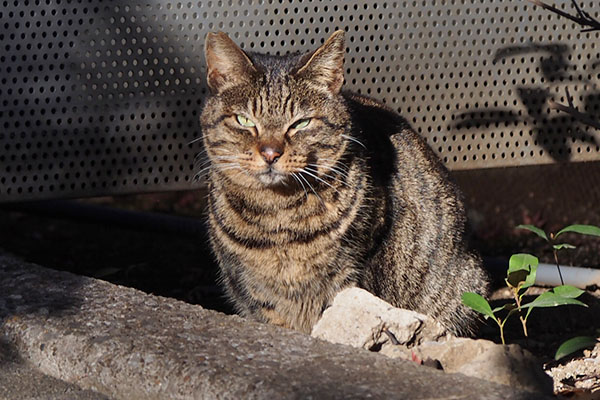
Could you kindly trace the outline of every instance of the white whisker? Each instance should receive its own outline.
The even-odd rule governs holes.
[[[348,173],[337,168],[325,165],[315,164],[306,164],[309,166],[317,168],[323,168],[333,172],[334,173],[346,179],[350,178],[349,177]],[[326,176],[329,176],[333,178],[333,177],[329,175]]]
[[[207,174],[210,169],[214,167],[213,165],[209,165],[209,166],[203,168],[198,171],[194,176],[194,180],[198,179],[203,176]]]
[[[196,155],[196,156],[194,160],[194,164],[198,162],[207,163],[208,163],[212,161],[212,159],[217,160],[235,160],[239,159],[239,155],[214,155],[211,157],[207,156],[202,158],[199,158],[200,154]]]
[[[200,160],[194,161],[194,167],[197,168],[203,168],[208,165],[214,162],[210,159],[206,159],[204,160]],[[234,156],[214,156],[215,159],[220,161],[221,160],[228,161],[232,160],[234,161],[238,160],[238,157]]]
[[[324,180],[318,176],[308,171],[307,171],[306,167],[304,168],[303,168],[301,172],[303,172],[314,178],[323,183],[332,189],[339,193],[339,191],[329,183]]]
[[[332,175],[325,173],[322,174],[322,175],[333,180],[338,182],[343,185],[348,186],[349,186],[347,183],[337,178]],[[306,167],[305,166],[305,170],[313,172],[318,175],[319,171],[312,168]],[[330,187],[331,187],[333,188],[334,187],[330,185]]]
[[[195,160],[204,156],[208,158],[209,157],[208,152],[209,151],[205,148],[203,148],[200,152],[195,155]],[[218,152],[223,152],[227,154],[233,154],[233,152],[229,150],[225,149],[219,149]],[[217,153],[216,155],[218,155]]]
[[[314,194],[320,201],[323,206],[325,206],[325,203],[321,197],[315,190],[308,180],[302,174],[302,172],[306,172],[304,170],[300,170],[298,176],[302,179],[303,179],[305,183],[306,183]]]
[[[305,186],[301,180],[296,176],[296,173],[292,172],[291,173],[292,177],[300,184],[304,191],[306,196],[307,201],[308,199],[308,193]]]
[[[207,156],[207,152],[204,148],[201,152],[197,153],[194,157],[194,161],[195,161],[202,158],[206,158]]]
[[[191,146],[190,145],[203,139],[203,136],[201,136],[196,138],[195,138],[189,142],[188,141],[187,146]]]
[[[341,136],[346,139],[354,142],[358,144],[364,148],[366,149],[366,146],[361,142],[357,139],[349,135],[342,134]]]
[[[338,159],[337,160],[326,158],[319,158],[319,160],[330,162],[331,164],[336,166],[342,171],[347,172],[349,171],[349,167]]]
[[[202,164],[204,165],[208,164],[207,166],[201,169],[194,175],[194,179],[198,179],[212,169],[218,170],[222,172],[228,170],[237,169],[243,172],[245,172],[239,163],[234,162],[213,163],[209,161]],[[238,159],[232,156],[231,159]]]
[[[213,156],[212,158],[211,156],[211,161],[216,165],[225,163],[233,161],[237,161],[241,159],[240,158],[236,156]]]

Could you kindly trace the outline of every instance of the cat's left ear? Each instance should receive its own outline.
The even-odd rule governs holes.
[[[332,34],[326,42],[313,53],[308,55],[302,59],[302,63],[295,75],[311,81],[332,94],[338,94],[344,82],[344,66],[343,66],[345,50],[344,31],[338,30]]]

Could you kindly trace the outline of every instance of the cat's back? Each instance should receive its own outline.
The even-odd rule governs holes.
[[[438,318],[456,333],[467,333],[475,316],[459,302],[463,292],[470,291],[485,293],[487,289],[487,280],[479,258],[468,250],[465,235],[465,212],[460,191],[453,182],[449,173],[422,137],[412,130],[408,122],[395,112],[377,101],[357,94],[346,93],[345,98],[351,111],[354,136],[363,143],[373,185],[374,214],[381,216],[373,232],[374,240],[360,285],[394,305],[419,311]]]

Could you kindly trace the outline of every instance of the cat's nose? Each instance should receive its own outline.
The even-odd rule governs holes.
[[[262,156],[266,163],[270,165],[274,163],[280,158],[283,153],[283,150],[277,147],[273,146],[265,145],[266,146],[261,146],[260,151],[261,156]]]

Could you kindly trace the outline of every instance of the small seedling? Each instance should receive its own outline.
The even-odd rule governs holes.
[[[569,232],[593,236],[600,236],[600,228],[592,225],[585,225],[577,224],[570,225],[560,230],[556,234],[552,233],[548,235],[541,229],[532,225],[519,225],[517,228],[528,230],[534,233],[552,245],[553,255],[562,285],[564,281],[560,270],[560,266],[558,258],[558,251],[565,249],[574,249],[576,247],[568,243],[559,243],[558,238],[561,234]],[[597,339],[593,337],[583,336],[579,336],[566,341],[559,346],[555,355],[555,360],[558,360],[576,351],[592,346],[597,343]]]
[[[564,286],[564,281],[560,269],[558,258],[558,251],[564,249],[575,249],[576,247],[567,243],[558,243],[558,237],[564,233],[571,232],[585,235],[598,236],[600,237],[600,227],[589,225],[583,225],[577,224],[575,225],[570,225],[560,230],[555,234],[551,232],[548,236],[545,231],[532,225],[518,225],[517,228],[527,230],[534,233],[549,243],[552,247],[554,258],[561,282]]]
[[[537,257],[527,254],[514,254],[510,259],[505,282],[510,289],[515,301],[511,303],[492,309],[487,300],[477,293],[467,292],[462,295],[463,304],[484,315],[485,319],[490,318],[499,326],[502,344],[505,344],[504,326],[509,317],[514,314],[518,314],[523,328],[524,335],[528,337],[527,322],[529,316],[534,308],[553,307],[570,304],[574,305],[587,306],[577,299],[584,291],[575,287],[566,285],[558,286],[537,296],[533,301],[523,304],[523,297],[528,288],[534,284],[539,262]],[[504,317],[499,316],[503,311],[507,311]]]

